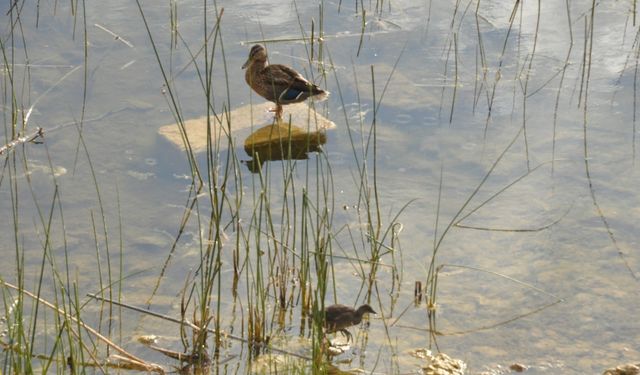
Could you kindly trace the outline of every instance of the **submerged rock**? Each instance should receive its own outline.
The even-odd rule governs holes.
[[[268,110],[274,105],[268,102],[255,105],[249,104],[219,115],[210,117],[210,136],[212,143],[229,136],[234,137],[245,137],[253,129],[274,123],[274,114]],[[207,116],[183,121],[184,129],[177,123],[166,125],[159,128],[158,133],[162,138],[166,140],[178,150],[184,151],[188,142],[190,149],[196,154],[206,150],[207,144],[208,125]],[[283,123],[293,123],[309,132],[313,132],[334,128],[335,124],[306,103],[297,103],[284,106]],[[223,148],[227,143],[222,141],[220,144]]]

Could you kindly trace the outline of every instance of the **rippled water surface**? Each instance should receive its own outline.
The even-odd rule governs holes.
[[[213,54],[211,109],[218,113],[264,102],[246,86],[241,68],[253,43],[266,40],[271,62],[290,65],[332,93],[328,101],[314,104],[316,109],[335,123],[319,153],[297,162],[289,176],[286,162],[268,162],[261,176],[241,167],[227,187],[243,199],[236,224],[224,228],[220,291],[210,305],[220,308],[221,328],[238,336],[246,335],[247,307],[256,289],[255,255],[247,255],[235,296],[232,292],[234,238],[238,230],[251,232],[255,201],[268,185],[269,204],[274,208],[274,234],[264,233],[270,250],[296,230],[280,219],[301,208],[304,190],[314,195],[328,185],[334,235],[332,284],[325,299],[351,305],[363,303],[361,268],[353,259],[367,259],[360,233],[363,208],[359,200],[363,146],[368,145],[368,180],[375,178],[381,224],[399,234],[397,248],[382,256],[371,303],[379,313],[366,328],[350,328],[358,342],[334,361],[343,370],[358,368],[378,373],[411,373],[426,363],[410,353],[424,347],[466,361],[469,373],[505,373],[512,363],[524,364],[530,374],[598,374],[608,367],[634,361],[640,356],[639,239],[640,200],[635,99],[639,28],[631,2],[593,2],[417,1],[352,2],[239,1],[177,3],[177,27],[172,34],[169,2],[143,2],[142,8],[154,45],[136,4],[128,1],[89,2],[74,16],[68,2],[25,4],[0,21],[5,64],[12,64],[12,74],[3,69],[3,144],[11,140],[12,100],[24,115],[31,105],[26,134],[39,126],[45,129],[45,144],[30,144],[1,156],[0,195],[0,248],[7,259],[0,268],[3,280],[16,280],[16,248],[24,254],[25,288],[34,289],[43,257],[45,232],[51,211],[50,254],[44,260],[63,270],[67,253],[71,278],[76,278],[80,297],[107,287],[106,263],[123,278],[121,297],[125,302],[142,307],[150,298],[152,310],[178,317],[185,281],[196,276],[211,209],[201,202],[180,234],[180,226],[190,201],[191,172],[186,154],[158,134],[158,128],[176,122],[172,99],[185,120],[207,115],[202,80],[205,53]],[[135,313],[124,312],[122,343],[135,354],[166,364],[170,361],[134,342],[140,334],[160,334],[162,346],[180,350],[178,327]],[[278,345],[309,355],[308,331],[301,322],[301,301],[296,297],[288,305],[285,320],[277,322],[276,296],[268,295],[265,305],[270,334]],[[230,154],[249,160],[242,144],[257,124],[231,123],[231,138],[220,141],[216,168],[222,172]],[[415,281],[425,284],[435,244],[441,239],[434,263],[439,267],[435,313],[430,324],[426,302],[414,303]],[[220,372],[251,372],[245,345],[231,339],[222,352]],[[205,171],[208,157],[202,152],[195,159]],[[84,308],[91,314],[101,309],[93,300]],[[201,50],[205,32],[217,41],[210,39],[207,51]],[[170,98],[162,73],[168,77],[174,97]],[[307,39],[313,31],[316,40],[312,48]],[[375,122],[375,167],[372,127]],[[278,281],[265,276],[267,286]]]

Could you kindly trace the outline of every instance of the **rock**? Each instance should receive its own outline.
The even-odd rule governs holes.
[[[266,125],[274,124],[274,114],[268,111],[275,104],[268,102],[255,105],[246,105],[233,110],[228,113],[219,114],[219,118],[211,117],[211,137],[212,143],[219,138],[227,137],[229,128],[232,137],[246,137],[251,130]],[[308,132],[315,132],[333,128],[337,125],[319,113],[305,102],[284,106],[283,122],[295,124]],[[191,149],[196,154],[206,150],[207,144],[207,116],[184,121],[184,130]],[[158,134],[165,139],[178,150],[185,151],[185,144],[181,128],[178,124],[175,123],[159,127]],[[226,141],[220,144],[227,145]]]
[[[464,375],[466,368],[466,364],[462,360],[454,359],[443,353],[439,353],[431,358],[431,363],[427,366],[422,368],[424,375]]]
[[[510,364],[509,369],[515,372],[524,372],[527,368],[527,366],[517,363],[515,363],[511,365]]]
[[[614,368],[608,369],[603,372],[603,375],[639,375],[640,373],[640,363],[636,364],[627,364],[618,366]]]

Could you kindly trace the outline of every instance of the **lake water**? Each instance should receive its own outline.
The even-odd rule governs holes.
[[[410,354],[424,347],[466,361],[470,374],[505,373],[512,363],[524,364],[530,374],[598,374],[609,367],[638,360],[640,355],[639,286],[640,200],[635,99],[639,25],[631,2],[599,2],[579,1],[550,3],[491,1],[290,2],[241,0],[207,4],[191,1],[178,2],[178,40],[172,48],[169,2],[143,2],[143,11],[184,120],[206,115],[206,99],[193,57],[202,45],[206,13],[209,33],[214,30],[216,13],[223,13],[214,54],[212,107],[217,112],[265,102],[245,84],[242,66],[254,41],[266,40],[271,62],[289,64],[333,94],[314,107],[337,125],[328,132],[322,155],[314,154],[293,166],[294,189],[283,182],[283,162],[268,162],[269,203],[278,210],[300,210],[303,186],[319,195],[315,180],[329,185],[336,255],[364,259],[358,206],[359,160],[376,111],[376,174],[382,226],[401,225],[398,249],[380,260],[401,270],[400,287],[394,286],[392,267],[380,267],[371,305],[379,312],[366,331],[352,327],[353,337],[369,337],[338,357],[341,370],[359,368],[378,373],[413,373],[426,363]],[[14,64],[12,76],[17,105],[24,111],[34,104],[26,133],[39,126],[45,129],[45,144],[20,147],[8,157],[0,176],[0,247],[7,260],[0,268],[3,280],[15,279],[16,245],[25,258],[26,288],[35,288],[41,262],[45,224],[57,193],[51,232],[51,254],[63,268],[65,247],[81,294],[98,292],[108,278],[96,270],[105,266],[108,250],[115,271],[122,251],[123,301],[142,307],[151,296],[178,232],[189,197],[190,175],[187,156],[158,135],[159,127],[176,122],[162,75],[137,4],[126,1],[86,3],[86,51],[82,11],[74,18],[67,2],[23,4],[19,20],[4,14],[0,23],[5,59]],[[203,206],[188,222],[151,301],[152,310],[177,317],[185,279],[196,272],[201,248],[198,220],[207,221],[210,210]],[[164,363],[170,362],[135,342],[136,335],[161,334],[161,345],[179,350],[179,328],[136,313],[125,313],[123,344],[136,355]],[[238,296],[231,295],[231,257],[225,252],[221,272],[222,328],[241,336],[246,332],[247,297],[255,286],[241,277]],[[333,264],[336,289],[329,288],[327,303],[336,300],[349,306],[364,303],[357,263],[335,256]],[[435,242],[455,217],[438,249],[435,265],[443,265],[438,277],[435,342],[430,336],[426,303],[414,304],[414,282],[425,284]],[[239,215],[249,229],[261,178],[244,167],[229,186],[244,200]],[[291,347],[301,335],[300,302],[292,302],[282,331],[273,323],[269,331]],[[251,372],[244,346],[232,341],[222,354],[229,357],[220,372]],[[322,57],[326,76],[309,62],[309,46],[298,39],[310,35],[313,21],[315,37],[323,25]],[[3,145],[11,139],[10,80],[6,68],[2,74],[4,125],[0,132]],[[251,129],[239,123],[232,148],[238,159],[249,159],[242,146]],[[373,177],[373,145],[368,154],[369,180]],[[274,298],[268,298],[267,316],[275,314]],[[226,160],[228,142],[222,140],[220,161]],[[20,232],[14,236],[16,198]],[[81,143],[75,122],[84,117]],[[96,302],[89,302],[87,313],[99,310]],[[198,69],[204,69],[202,54],[196,58]],[[235,232],[228,227],[224,234],[233,240]],[[206,155],[196,159],[206,169]],[[281,231],[287,221],[274,225]]]

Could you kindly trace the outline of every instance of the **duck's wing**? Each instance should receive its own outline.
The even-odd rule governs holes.
[[[334,331],[343,327],[344,326],[349,326],[351,321],[350,314],[350,310],[347,306],[343,305],[333,305],[325,308],[325,325],[330,331]],[[333,322],[330,324],[327,322]]]
[[[334,305],[327,307],[325,310],[325,319],[328,321],[333,320],[340,316],[344,310],[341,305]]]
[[[268,65],[265,69],[272,82],[276,86],[282,86],[295,89],[304,90],[309,90],[309,89],[317,86],[311,83],[295,70],[287,66],[278,64]]]
[[[318,95],[324,92],[319,87],[305,79],[302,75],[293,69],[283,65],[276,64],[265,67],[268,79],[267,84],[272,86],[274,91],[278,92],[278,99],[283,103],[300,101],[304,100],[310,96]]]

